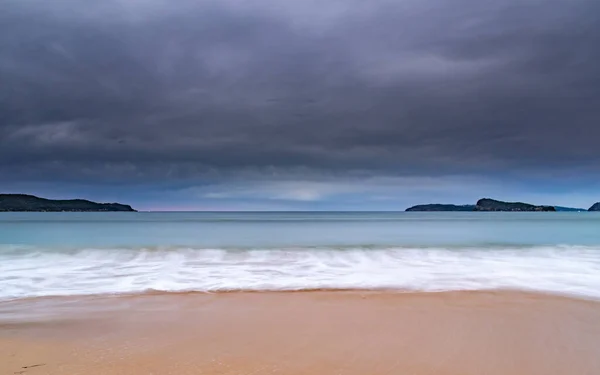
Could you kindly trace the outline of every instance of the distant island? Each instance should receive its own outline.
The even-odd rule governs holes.
[[[0,212],[137,212],[131,206],[117,203],[98,203],[82,199],[60,200],[54,200],[37,197],[32,195],[20,194],[0,194]]]
[[[538,206],[526,203],[518,202],[505,202],[487,198],[479,200],[476,205],[474,211],[492,211],[515,212],[537,212],[541,211],[546,212],[551,212],[556,211],[555,206]]]
[[[408,211],[417,211],[421,212],[436,211],[474,211],[476,205],[465,205],[443,204],[424,204],[422,205],[416,205],[405,210]]]
[[[553,212],[557,211],[578,212],[586,211],[585,209],[559,206],[541,206],[518,202],[506,202],[488,198],[484,198],[477,201],[475,205],[436,204],[423,204],[410,207],[405,210],[411,212],[436,212],[453,211],[457,212],[464,211],[475,211],[482,212],[486,211],[507,212]],[[587,211],[600,211],[600,201],[591,207]]]

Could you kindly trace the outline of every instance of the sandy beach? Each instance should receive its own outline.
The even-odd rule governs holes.
[[[324,292],[185,294],[150,294],[142,296],[42,298],[0,303],[0,374],[254,374],[385,374],[510,375],[600,374],[600,303],[555,296],[512,292],[395,293],[391,292]]]

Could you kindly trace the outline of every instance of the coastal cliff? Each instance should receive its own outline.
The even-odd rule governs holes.
[[[598,202],[596,203],[589,208],[588,211],[600,211],[600,202]]]
[[[131,206],[117,203],[98,203],[82,199],[62,200],[54,200],[36,197],[32,195],[18,194],[0,194],[0,212],[136,212]]]
[[[487,198],[479,200],[476,205],[474,211],[487,211],[530,212],[534,212],[547,211],[551,212],[556,211],[555,207],[551,206],[538,206],[530,204],[519,202],[505,202]]]

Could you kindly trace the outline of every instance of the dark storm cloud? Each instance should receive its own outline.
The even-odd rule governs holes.
[[[506,171],[587,168],[594,173],[600,167],[600,63],[600,2],[593,0],[557,1],[438,1],[272,1],[108,1],[102,2],[10,0],[0,4],[0,173],[5,177],[28,179],[103,180],[114,182],[175,180],[214,178],[243,170],[276,178],[283,171],[304,170],[308,174],[390,174],[501,173]]]

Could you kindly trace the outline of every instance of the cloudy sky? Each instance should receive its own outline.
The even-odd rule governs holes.
[[[139,209],[278,210],[398,210],[421,202],[470,203],[480,197],[588,207],[600,199],[600,0],[182,0],[3,0],[0,4],[0,191],[23,192],[52,197],[76,197],[129,203]]]

